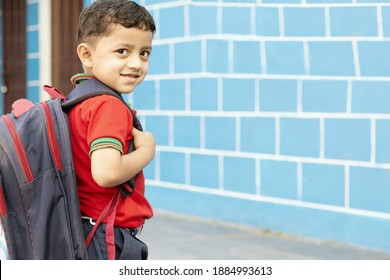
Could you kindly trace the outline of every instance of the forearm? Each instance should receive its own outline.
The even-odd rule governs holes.
[[[103,149],[93,152],[91,156],[91,169],[92,175],[96,183],[103,187],[113,187],[121,184],[129,180],[146,167],[153,158],[154,154],[154,150],[149,149],[146,147],[141,147],[130,153],[122,155],[117,150],[108,148],[109,149]]]

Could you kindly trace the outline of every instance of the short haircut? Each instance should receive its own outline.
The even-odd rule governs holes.
[[[154,35],[156,28],[153,18],[145,8],[132,1],[126,0],[97,0],[88,7],[84,8],[80,15],[77,32],[77,44],[84,43],[94,44],[98,39],[108,36],[113,28],[112,24],[119,24],[126,28],[136,28],[142,30],[151,31]]]

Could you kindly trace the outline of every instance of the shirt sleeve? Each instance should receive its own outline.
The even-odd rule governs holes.
[[[89,155],[91,156],[92,153],[97,150],[107,148],[112,148],[118,150],[122,155],[123,153],[123,146],[121,142],[116,139],[107,137],[102,137],[104,138],[99,138],[93,141],[90,145],[90,150]]]
[[[86,100],[83,104],[85,108],[82,115],[87,124],[87,140],[90,147],[90,156],[93,151],[104,148],[115,148],[123,154],[125,147],[127,147],[126,143],[130,140],[133,126],[133,117],[128,107],[116,97],[106,95],[102,95]]]

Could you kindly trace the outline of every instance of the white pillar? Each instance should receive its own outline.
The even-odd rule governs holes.
[[[41,87],[46,84],[51,85],[52,83],[52,69],[51,64],[52,54],[51,45],[52,47],[51,24],[51,0],[39,0],[39,41],[40,63],[40,85]],[[40,95],[40,100],[46,100],[50,98],[42,89]]]

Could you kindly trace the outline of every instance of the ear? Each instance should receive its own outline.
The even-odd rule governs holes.
[[[85,43],[80,43],[77,48],[77,52],[78,56],[84,67],[91,68],[92,66],[92,54],[93,50],[91,46],[90,45]]]

